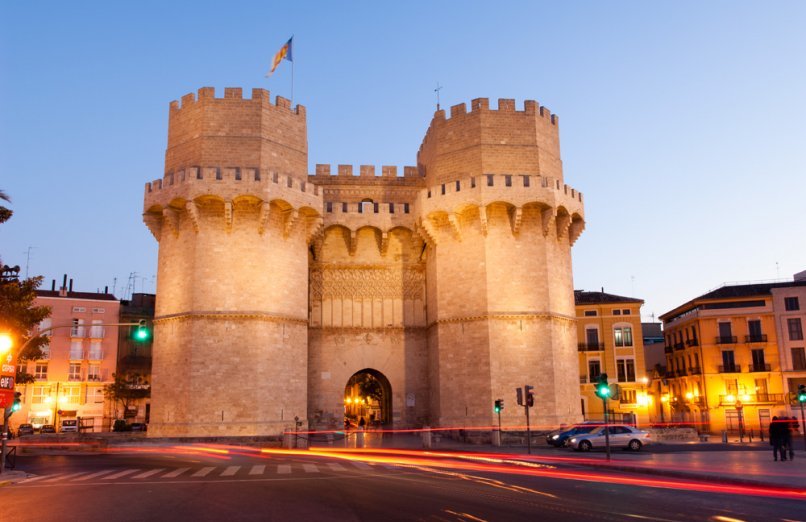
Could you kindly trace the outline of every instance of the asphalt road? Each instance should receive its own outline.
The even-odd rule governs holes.
[[[183,520],[229,522],[245,520],[352,521],[438,520],[447,521],[657,520],[746,521],[805,520],[806,512],[803,501],[727,488],[724,492],[690,490],[692,484],[656,477],[538,465],[525,466],[465,459],[424,457],[418,452],[368,452],[321,455],[306,453],[263,453],[215,448],[180,449],[175,447],[96,455],[20,456],[17,467],[35,476],[23,482],[0,488],[0,519],[11,521],[142,521]]]

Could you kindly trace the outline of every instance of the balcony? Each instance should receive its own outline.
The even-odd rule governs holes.
[[[668,345],[667,344],[664,348],[664,352],[667,353],[672,353],[673,349],[673,347]]]
[[[582,352],[591,351],[604,351],[604,343],[582,343],[578,343],[578,351]]]
[[[718,368],[718,372],[721,373],[741,373],[741,366],[736,364],[732,365],[724,366],[720,365]]]
[[[581,383],[579,384],[587,384],[588,380],[587,376],[580,376],[579,382]]]
[[[717,336],[715,342],[717,344],[737,344],[738,342],[737,337],[735,336]]]
[[[742,405],[753,404],[785,404],[785,394],[765,393],[761,393],[757,394],[719,395],[720,402],[720,406],[735,406],[737,400],[741,401]]]
[[[78,361],[83,360],[84,357],[83,350],[75,350],[71,349],[69,353],[69,359],[72,361]]]
[[[70,333],[71,338],[84,338],[85,336],[85,330],[83,326],[75,326],[71,328]]]
[[[700,367],[692,367],[688,368],[689,375],[699,375],[702,373]]]
[[[101,376],[99,375],[88,375],[87,380],[87,381],[94,382],[100,382],[101,380]]]
[[[696,339],[692,339],[686,340],[686,346],[689,347],[694,347],[699,346],[699,343],[697,339],[695,338]]]
[[[767,341],[767,335],[765,334],[760,334],[756,335],[746,335],[745,338],[745,343],[766,343]]]
[[[668,370],[667,370],[664,375],[666,379],[674,378],[676,377],[676,373],[674,371]]]
[[[681,342],[674,344],[674,350],[678,351],[679,350],[683,350],[685,345]]]
[[[749,372],[767,372],[771,371],[771,365],[769,364],[757,364],[753,363],[749,368]]]
[[[676,375],[679,377],[687,376],[687,372],[685,368],[681,368],[676,371]]]
[[[74,382],[78,382],[82,381],[82,379],[80,375],[69,375],[68,377],[68,381]]]

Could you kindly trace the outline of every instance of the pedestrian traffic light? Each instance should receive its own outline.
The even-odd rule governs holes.
[[[524,385],[525,397],[526,407],[534,407],[534,387],[529,385]]]
[[[611,391],[608,382],[608,377],[606,373],[602,373],[599,377],[597,383],[595,387],[595,391],[596,395],[603,399],[609,398]]]
[[[800,403],[805,403],[806,401],[806,385],[801,384],[800,386],[799,384],[797,398]]]
[[[145,342],[149,340],[151,336],[151,333],[147,326],[145,319],[139,321],[139,323],[137,327],[134,331],[132,336],[134,341],[141,342]]]
[[[494,410],[496,413],[500,413],[504,408],[504,403],[503,399],[496,399],[495,402],[494,406]]]
[[[522,406],[524,405],[523,400],[523,389],[519,387],[520,388],[516,388],[517,405]]]
[[[13,401],[12,406],[11,408],[12,412],[16,412],[20,410],[21,408],[21,392],[15,392]]]

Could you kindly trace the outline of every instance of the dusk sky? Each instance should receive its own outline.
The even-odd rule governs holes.
[[[411,166],[436,106],[435,86],[440,85],[443,108],[479,97],[514,98],[520,110],[525,99],[535,99],[559,115],[565,182],[584,193],[587,228],[573,249],[575,288],[644,298],[643,317],[656,316],[725,282],[788,279],[806,268],[806,2],[398,2],[264,2],[139,2],[120,5],[108,2],[2,2],[0,11],[0,188],[12,198],[13,219],[0,226],[0,253],[3,263],[25,267],[30,247],[29,274],[59,281],[66,272],[81,292],[109,289],[124,298],[130,273],[138,274],[136,291],[154,292],[158,245],[141,220],[144,183],[162,177],[170,101],[209,85],[222,97],[224,87],[263,88],[290,98],[292,65],[285,61],[270,79],[264,77],[274,53],[294,34],[294,102],[307,106],[310,173],[316,163]]]

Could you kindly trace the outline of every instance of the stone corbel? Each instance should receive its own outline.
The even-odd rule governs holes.
[[[558,215],[556,219],[557,233],[557,239],[565,237],[568,232],[571,222],[571,218],[569,214]]]
[[[438,244],[436,231],[431,221],[427,219],[422,219],[420,225],[420,230],[422,230],[423,234],[421,234],[423,238],[426,242],[431,243],[434,247]]]
[[[163,223],[169,225],[173,232],[176,237],[179,233],[179,218],[178,214],[176,210],[170,207],[163,208]]]
[[[149,230],[159,243],[162,226],[162,219],[159,214],[149,213],[144,213],[143,216],[143,220]]]
[[[265,232],[266,226],[270,217],[271,213],[271,204],[268,202],[263,202],[260,208],[260,212],[258,222],[258,231],[261,235]]]
[[[583,219],[579,218],[571,221],[570,231],[569,235],[570,243],[572,246],[580,236],[583,231],[585,227],[585,223]]]
[[[480,206],[479,209],[480,226],[482,235],[486,237],[488,233],[488,221],[487,214],[485,206]]]
[[[224,204],[224,211],[225,229],[227,232],[231,231],[233,218],[233,207],[231,201],[225,201]]]
[[[380,234],[380,243],[379,247],[381,256],[386,256],[388,250],[389,242],[389,233],[383,230]]]
[[[458,216],[454,213],[448,214],[448,220],[451,226],[454,236],[456,240],[461,242],[462,240],[461,225],[460,225]]]
[[[354,256],[356,252],[357,246],[357,231],[353,230],[349,230],[349,245],[348,247],[349,255]]]
[[[197,207],[194,201],[187,201],[185,205],[186,211],[194,230],[194,232],[198,233],[200,228],[199,221],[199,212]]]
[[[299,211],[296,209],[292,209],[287,215],[284,230],[284,237],[288,237],[292,230],[299,217]]]
[[[551,208],[546,208],[541,212],[542,222],[542,227],[544,236],[548,236],[552,221],[554,217],[554,210]]]
[[[522,214],[523,212],[522,207],[514,207],[510,212],[511,227],[513,235],[518,236],[522,222]]]
[[[322,216],[317,216],[312,219],[307,236],[306,241],[310,244],[314,239],[322,234],[324,227],[324,220]]]

